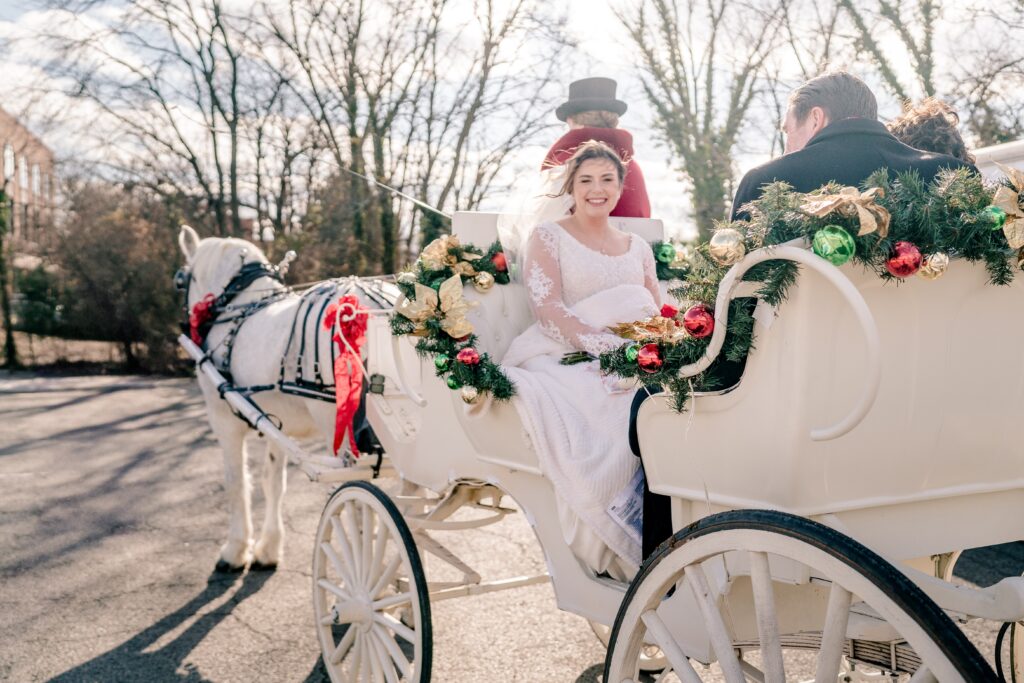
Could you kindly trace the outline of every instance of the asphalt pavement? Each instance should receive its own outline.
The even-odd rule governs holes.
[[[330,490],[290,468],[284,510],[287,537],[285,559],[276,572],[217,573],[212,570],[226,530],[227,509],[223,493],[221,454],[209,431],[198,390],[193,380],[134,377],[35,377],[28,375],[0,375],[0,634],[0,681],[325,681],[312,621],[309,566],[317,521]],[[549,584],[434,604],[434,681],[596,681],[605,653],[583,619],[557,610]],[[540,573],[545,569],[541,553],[522,514],[480,531],[442,534],[438,536],[488,579]],[[1024,544],[1016,543],[966,553],[957,572],[981,586],[1024,570]],[[981,625],[972,629],[972,638],[991,649],[993,625]],[[254,492],[254,520],[263,519],[258,482]],[[251,458],[256,483],[263,456],[256,447]]]
[[[222,457],[207,425],[200,395],[193,380],[132,377],[41,377],[0,375],[0,635],[0,681],[326,681],[313,625],[310,574],[313,541],[320,512],[331,490],[290,467],[284,513],[287,536],[285,560],[275,573],[214,574],[217,551],[226,533],[227,508],[223,492]],[[583,619],[556,609],[550,584],[455,600],[433,605],[434,681],[595,681],[605,653]],[[544,572],[541,552],[521,514],[485,530],[438,535],[489,579]],[[263,454],[252,449],[255,525],[263,518],[258,481]]]

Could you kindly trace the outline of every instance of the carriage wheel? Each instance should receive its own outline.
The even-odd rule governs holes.
[[[365,481],[345,483],[333,493],[324,509],[318,528],[313,561],[313,596],[314,612],[324,665],[333,683],[395,681],[425,682],[430,680],[432,652],[431,620],[427,584],[418,552],[408,527],[395,505],[379,488]]]
[[[654,673],[663,671],[668,664],[668,662],[663,653],[657,645],[645,644],[642,649],[640,656],[639,667],[639,671],[645,673]],[[590,627],[600,642],[607,648],[610,642],[611,628],[597,621],[588,620]]]
[[[1010,659],[1011,681],[1014,683],[1020,683],[1024,682],[1024,622],[1015,622],[1010,628]]]
[[[685,645],[666,623],[700,623],[728,683],[742,683],[747,680],[784,681],[786,676],[783,648],[798,647],[818,650],[814,680],[835,683],[844,658],[871,663],[879,669],[913,673],[912,681],[996,681],[996,677],[984,659],[949,618],[924,592],[880,556],[835,530],[802,517],[772,511],[742,510],[708,516],[674,535],[648,560],[632,583],[618,611],[606,660],[604,682],[637,681],[644,642],[655,643],[666,653],[670,669],[679,680],[694,683],[712,674],[686,657]],[[769,569],[769,555],[792,559],[810,568],[811,576],[828,592],[827,607],[819,633],[779,634],[774,588]],[[747,559],[757,635],[753,642],[735,643],[726,624],[733,616],[722,608],[704,570],[721,572],[726,553],[734,563]],[[859,615],[875,613],[900,635],[893,642],[851,641],[846,638],[851,609]],[[692,615],[665,615],[659,604],[674,590],[690,591],[697,607]],[[759,652],[760,668],[741,658],[753,649]],[[891,661],[895,657],[898,667],[882,665]],[[870,651],[879,656],[872,661]]]

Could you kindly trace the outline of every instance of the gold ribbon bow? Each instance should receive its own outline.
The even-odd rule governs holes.
[[[1021,206],[1021,201],[1024,195],[1024,171],[997,163],[998,168],[1008,177],[1014,189],[1001,185],[996,191],[992,203],[1003,210],[1006,216],[1003,226],[1004,234],[1010,247],[1014,249],[1019,249],[1024,246],[1024,210]]]
[[[424,248],[420,256],[424,268],[429,271],[441,270],[447,267],[451,268],[457,273],[471,277],[477,273],[468,261],[481,259],[483,255],[463,250],[458,237],[454,235],[443,235],[433,241]],[[460,252],[460,257],[450,253],[452,249]]]
[[[875,199],[885,195],[881,188],[874,187],[863,193],[850,186],[841,188],[838,194],[823,195],[805,194],[805,200],[801,207],[804,212],[815,217],[823,217],[835,211],[847,216],[857,215],[860,227],[857,235],[861,236],[875,232],[882,238],[887,236],[891,218],[887,209],[875,203]]]
[[[677,325],[673,319],[658,316],[654,316],[646,319],[629,323],[621,323],[607,328],[615,335],[634,341],[640,341],[655,340],[672,343],[679,342],[687,336],[685,329]]]
[[[439,318],[443,330],[452,337],[458,339],[473,333],[473,326],[465,317],[468,311],[480,303],[468,301],[463,298],[463,284],[460,276],[457,273],[443,282],[436,292],[431,288],[419,283],[415,284],[415,300],[404,299],[397,312],[417,324],[412,334],[423,337],[427,332],[426,321],[432,318]]]

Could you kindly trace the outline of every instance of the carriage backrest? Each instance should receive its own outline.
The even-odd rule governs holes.
[[[534,321],[524,289],[520,283],[513,282],[505,286],[496,286],[485,293],[479,293],[467,286],[463,295],[468,299],[477,301],[481,304],[471,311],[468,317],[473,324],[481,351],[486,351],[499,363],[513,340]],[[471,212],[457,212],[453,219],[453,234],[459,237],[462,243],[469,243],[484,249],[498,239],[498,214]],[[613,217],[610,222],[618,229],[638,234],[648,242],[652,242],[664,239],[664,226],[661,220],[654,219]]]

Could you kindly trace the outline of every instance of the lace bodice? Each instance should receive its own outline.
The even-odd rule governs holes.
[[[592,325],[570,311],[569,307],[598,292],[625,284],[634,284],[646,287],[660,307],[660,296],[653,254],[644,240],[631,234],[630,245],[625,254],[610,256],[585,246],[556,223],[543,223],[534,230],[526,246],[524,277],[534,315],[544,333],[560,342],[595,355],[619,347],[623,339]]]

